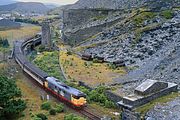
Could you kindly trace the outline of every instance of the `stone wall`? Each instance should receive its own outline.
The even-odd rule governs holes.
[[[121,17],[117,18],[115,17],[113,18],[112,16],[112,20],[102,20],[104,19],[108,16],[121,11],[117,10],[105,9],[107,10],[93,9],[72,9],[68,10],[64,10],[63,13],[63,22],[62,39],[65,40],[63,41],[72,45],[75,45],[81,42],[98,33],[110,27],[121,19],[122,19]]]
[[[105,93],[107,97],[111,100],[116,104],[118,102],[122,100],[122,97],[115,94],[110,91],[106,91]]]
[[[134,101],[132,101],[128,99],[123,98],[123,103],[130,106],[132,107],[127,109],[132,109],[136,107],[140,106],[149,102],[155,99],[171,93],[173,92],[177,92],[178,91],[177,87],[179,86],[175,85],[171,87],[169,87],[167,88],[162,90],[150,95],[146,96],[145,96],[142,98],[138,99]],[[121,108],[122,107],[119,103],[119,107]]]
[[[50,34],[51,30],[50,32],[50,27],[48,23],[46,22],[45,21],[42,25],[42,40],[41,44],[46,47],[46,48],[51,49],[52,45],[51,40],[51,32]]]

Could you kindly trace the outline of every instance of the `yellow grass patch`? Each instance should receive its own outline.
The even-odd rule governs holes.
[[[22,27],[18,29],[14,29],[2,31],[0,31],[0,37],[5,38],[7,38],[12,46],[13,41],[26,38],[30,37],[34,35],[39,32],[40,32],[41,28],[38,26],[25,26],[23,27]]]
[[[123,68],[118,70],[114,70],[110,69],[109,68],[106,63],[95,63],[88,61],[86,61],[82,60],[79,56],[72,54],[74,55],[68,55],[66,51],[61,51],[60,54],[60,61],[62,65],[64,70],[69,78],[78,81],[82,81],[89,85],[94,86],[100,84],[106,84],[111,83],[113,82],[113,78],[117,77],[126,73],[124,69]]]

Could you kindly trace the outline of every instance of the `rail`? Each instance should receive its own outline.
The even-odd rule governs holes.
[[[90,111],[87,107],[84,108],[80,110],[77,110],[76,108],[77,113],[78,112],[82,115],[86,117],[90,120],[101,120],[101,118],[100,117],[96,115],[91,112]],[[24,42],[21,47],[22,51],[23,49],[28,43],[33,42],[37,42],[35,41],[39,39],[35,39],[33,38],[25,41]],[[62,68],[61,64],[60,63],[61,69],[63,72],[64,77],[66,77],[66,76]],[[66,104],[67,106],[68,107],[72,109],[73,109],[73,107]],[[51,94],[51,95],[55,96],[52,94]],[[47,92],[46,89],[45,91]],[[57,98],[56,96],[55,98]]]
[[[94,114],[91,112],[86,108],[82,109],[84,110],[78,111],[85,116],[90,120],[101,120],[101,116],[100,118],[98,115]]]

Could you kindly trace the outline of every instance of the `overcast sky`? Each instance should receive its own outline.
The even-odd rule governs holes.
[[[60,5],[71,4],[76,2],[77,1],[79,0],[17,0],[15,1],[28,2],[38,2],[47,3],[51,3]]]

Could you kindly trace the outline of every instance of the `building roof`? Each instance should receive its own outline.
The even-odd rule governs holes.
[[[135,90],[136,93],[144,95],[143,94],[145,95],[153,93],[161,90],[167,87],[168,87],[168,83],[160,81],[148,79],[147,80],[137,87]]]

